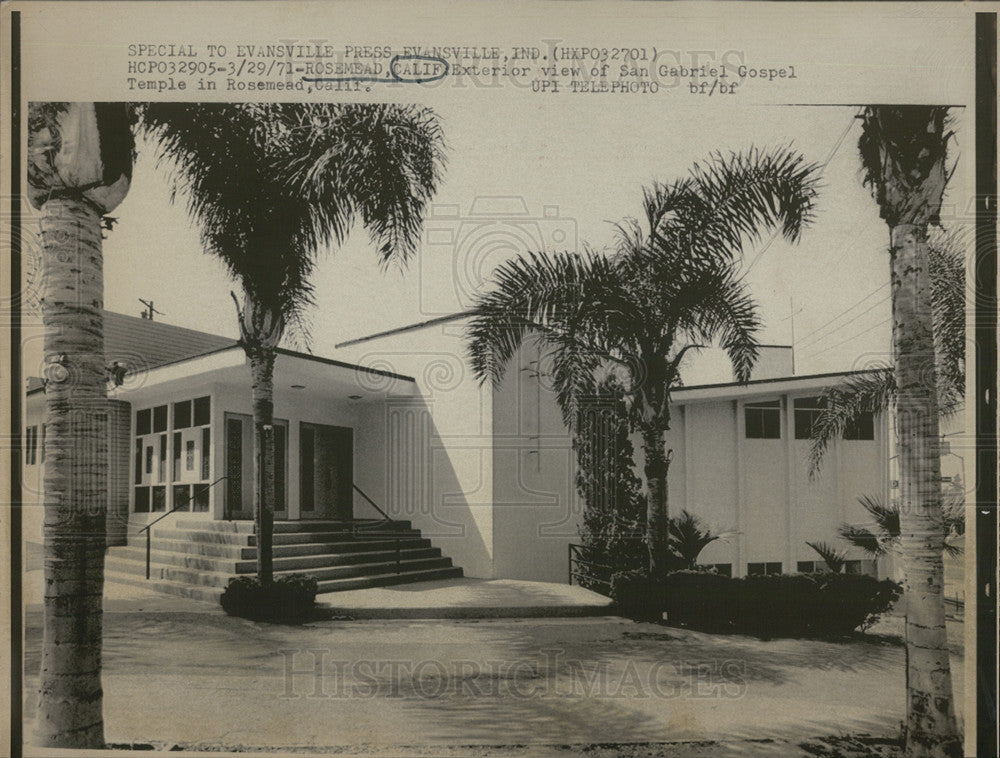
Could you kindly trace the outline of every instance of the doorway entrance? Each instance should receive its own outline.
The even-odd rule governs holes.
[[[301,422],[300,427],[300,519],[329,519],[349,521],[353,519],[353,432],[351,428]]]
[[[225,470],[227,479],[225,483],[225,510],[227,519],[238,520],[253,520],[254,482],[253,445],[253,416],[226,412],[225,417]],[[275,492],[274,515],[276,519],[288,519],[287,493],[288,481],[288,420],[273,419],[275,454]]]

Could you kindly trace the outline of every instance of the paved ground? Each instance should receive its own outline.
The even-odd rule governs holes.
[[[355,618],[484,618],[558,616],[591,616],[606,613],[612,603],[609,598],[577,586],[562,584],[509,580],[488,580],[468,578],[454,579],[323,594],[316,598],[319,604]]]
[[[716,636],[627,621],[616,617],[461,620],[326,620],[292,628],[228,618],[210,604],[117,587],[106,600],[104,680],[107,741],[114,743],[147,743],[205,749],[313,748],[317,752],[360,752],[377,755],[572,755],[767,756],[808,755],[796,745],[809,738],[847,733],[893,734],[903,715],[903,652],[896,639],[885,636],[845,643]],[[26,716],[33,716],[41,633],[41,610],[35,605],[26,613]],[[957,691],[962,692],[962,658],[953,661]]]

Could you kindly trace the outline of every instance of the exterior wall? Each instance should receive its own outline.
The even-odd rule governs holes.
[[[508,369],[503,383],[493,394],[494,443],[493,458],[493,491],[496,577],[557,582],[567,581],[568,544],[579,542],[579,529],[582,518],[582,501],[577,495],[575,483],[575,455],[554,394],[538,376],[539,361],[543,359],[535,344],[526,344]]]
[[[365,420],[382,428],[387,442],[381,470],[366,472],[372,480],[381,480],[388,511],[395,517],[410,520],[470,577],[491,578],[497,576],[494,563],[493,450],[492,392],[488,386],[482,388],[473,378],[465,361],[464,323],[452,322],[370,339],[338,350],[338,359],[414,377],[418,392],[412,397],[388,399],[381,415],[373,411]]]
[[[674,450],[669,479],[670,510],[672,517],[685,508],[703,520],[708,529],[727,536],[707,546],[698,561],[705,564],[731,563],[733,576],[744,576],[749,562],[782,562],[782,572],[795,572],[799,561],[821,560],[805,541],[824,541],[838,545],[837,528],[844,522],[864,522],[866,514],[856,499],[866,494],[879,496],[885,491],[888,460],[885,422],[877,419],[874,441],[839,441],[832,446],[816,479],[808,477],[809,440],[794,440],[793,399],[816,392],[754,398],[762,400],[781,400],[781,439],[747,439],[743,399],[694,402],[675,406],[666,448]],[[865,560],[869,557],[857,549],[848,549],[848,560]],[[642,464],[641,450],[637,456],[639,471]]]

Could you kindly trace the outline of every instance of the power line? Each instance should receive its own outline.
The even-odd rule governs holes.
[[[839,138],[823,163],[819,166],[819,177],[823,172],[829,164],[843,143],[858,117],[858,114],[853,114],[850,118],[849,123]],[[744,278],[748,275],[763,255],[770,247],[777,237],[779,233],[776,228],[769,240],[753,259],[742,275]]]
[[[838,332],[846,328],[863,316],[883,304],[889,301],[891,297],[891,293],[880,300],[877,301],[863,311],[859,313],[852,318],[829,333],[820,336],[811,341],[813,347],[819,342],[832,336]]]
[[[802,337],[801,342],[807,341],[810,337],[823,329],[858,306],[872,296],[889,285],[887,281],[886,283],[878,287],[850,306],[830,319],[826,322],[813,330]]]
[[[841,345],[865,334],[889,322],[892,318],[891,316],[859,332],[848,337],[833,345],[809,354],[803,357],[812,357],[831,350]]]

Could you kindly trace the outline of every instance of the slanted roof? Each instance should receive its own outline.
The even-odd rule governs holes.
[[[163,322],[104,311],[105,354],[109,365],[115,361],[125,364],[132,370],[154,367],[238,345],[233,339],[177,326]]]
[[[104,311],[104,335],[106,364],[110,366],[116,362],[126,367],[130,373],[141,371],[220,350],[237,346],[237,342],[233,339],[173,325],[169,323]],[[37,377],[29,377],[27,389],[29,393],[41,389],[41,380]]]

